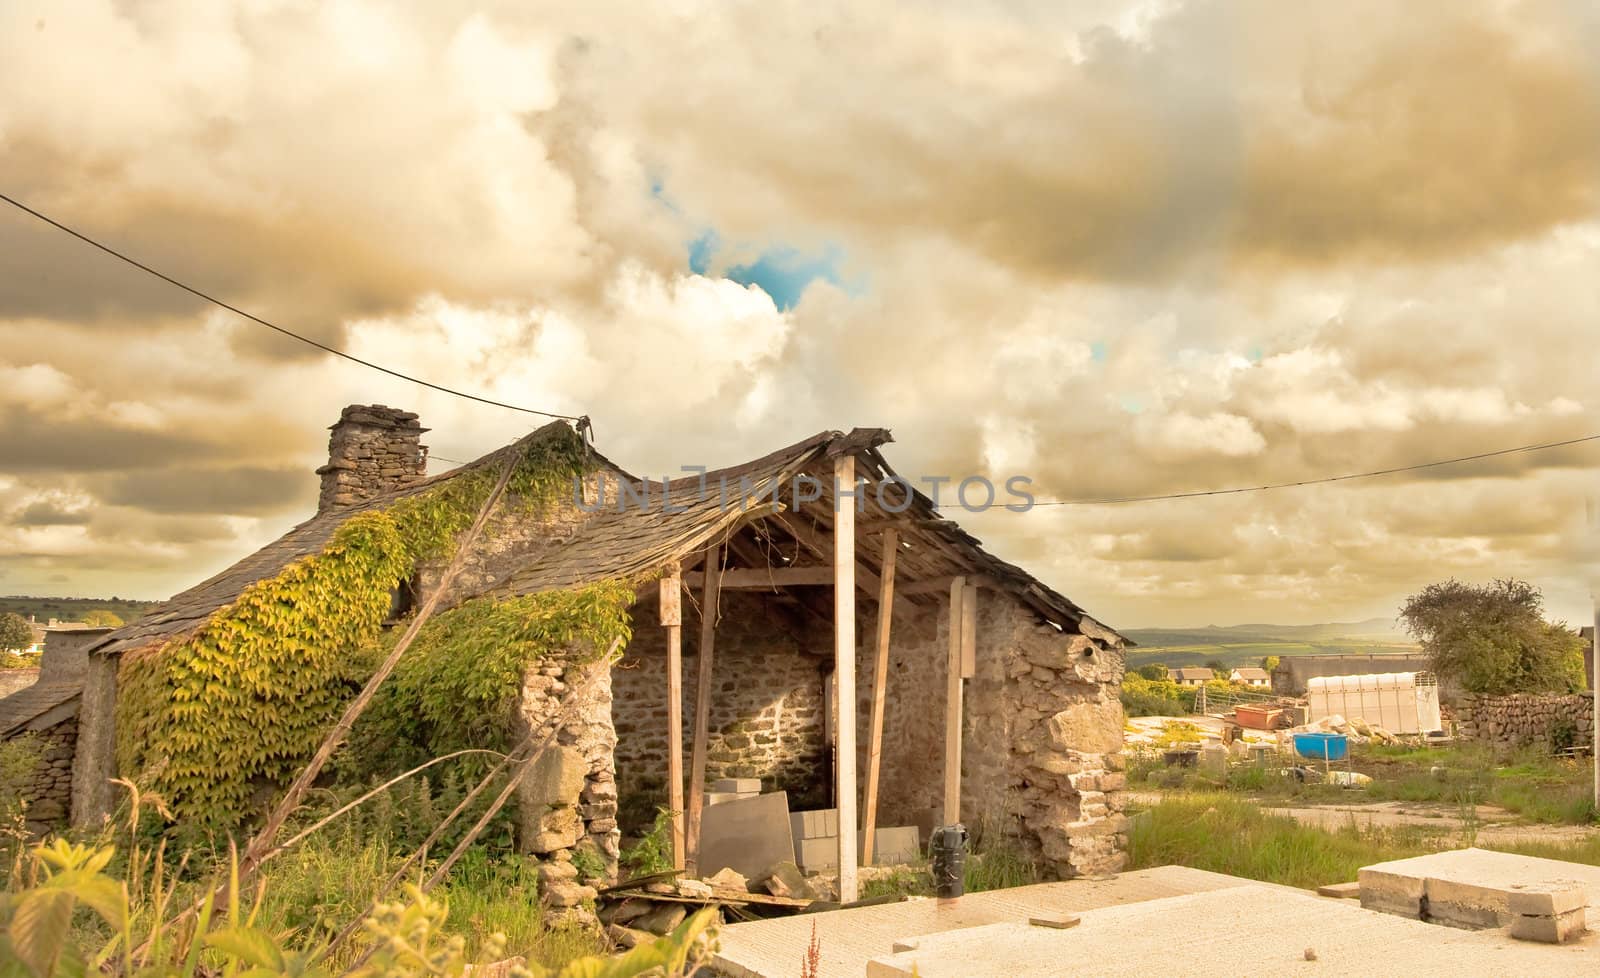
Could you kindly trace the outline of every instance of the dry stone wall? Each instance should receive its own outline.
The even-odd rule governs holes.
[[[1532,746],[1557,748],[1592,743],[1594,718],[1592,694],[1586,692],[1579,694],[1517,694],[1501,696],[1468,695],[1463,697],[1455,710],[1459,737],[1504,749]]]
[[[581,905],[596,898],[596,886],[615,881],[620,849],[614,757],[616,738],[612,723],[612,675],[606,663],[552,663],[528,669],[512,721],[513,741],[521,741],[531,731],[538,732],[537,744],[554,725],[559,724],[557,736],[524,777],[517,790],[517,837],[520,850],[540,859],[541,896],[547,907],[582,914]]]
[[[1062,877],[1112,872],[1122,865],[1127,839],[1120,689],[1122,652],[1050,626],[1008,596],[986,590],[979,594],[978,674],[966,683],[962,818],[970,825],[1015,836],[1037,858]],[[760,777],[765,790],[786,790],[794,810],[829,805],[831,771],[827,696],[833,634],[819,619],[786,610],[775,597],[731,592],[724,594],[716,648],[707,778]],[[914,614],[895,613],[889,661],[878,824],[932,826],[942,802],[948,611],[946,600]],[[642,827],[666,798],[664,779],[667,764],[665,646],[652,597],[635,606],[635,637],[615,675],[618,779],[626,830]],[[870,648],[875,608],[858,621],[858,770],[864,778],[874,661]],[[690,743],[698,623],[687,603],[684,616],[684,743]]]
[[[77,736],[76,718],[63,721],[45,729],[25,736],[33,738],[39,756],[30,773],[25,776],[20,786],[22,799],[26,802],[26,828],[32,835],[39,835],[63,827],[68,819],[71,804],[72,762]]]
[[[832,633],[780,606],[777,596],[730,591],[723,593],[714,652],[712,695],[707,754],[707,782],[723,778],[761,778],[763,791],[787,790],[793,810],[825,806],[827,796],[828,751],[825,739],[826,671],[832,664],[818,650],[831,651]],[[634,607],[635,636],[614,675],[618,776],[626,829],[631,832],[647,826],[657,807],[666,805],[667,740],[666,648],[655,597],[649,596]],[[686,752],[692,737],[699,617],[686,601],[683,614],[683,735]]]
[[[1095,875],[1120,869],[1126,848],[1125,779],[1122,746],[1123,715],[1119,699],[1123,660],[1121,652],[1046,624],[1010,597],[986,589],[980,592],[976,675],[966,683],[962,771],[962,819],[982,831],[999,831],[1016,839],[1059,876]],[[947,598],[938,609],[904,621],[897,615],[892,635],[883,756],[883,804],[878,824],[926,824],[941,804],[948,619]],[[862,686],[870,691],[872,664],[864,664]],[[870,700],[863,698],[863,718]]]

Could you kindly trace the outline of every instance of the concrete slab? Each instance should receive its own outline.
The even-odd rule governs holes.
[[[1491,928],[1509,925],[1514,917],[1509,905],[1510,893],[1520,890],[1579,889],[1586,891],[1586,906],[1600,911],[1600,867],[1473,848],[1467,848],[1383,863],[1359,870],[1360,900],[1364,908],[1471,928]]]
[[[1354,904],[1317,898],[1307,892],[1252,885],[1085,911],[1077,927],[1059,931],[1011,921],[921,937],[913,949],[870,959],[864,973],[872,978],[1014,978],[1021,975],[1048,975],[1054,978],[1134,978],[1180,973],[1195,978],[1235,978],[1242,974],[1270,974],[1278,978],[1324,978],[1331,975],[1405,975],[1409,978],[1457,978],[1462,975],[1536,975],[1545,978],[1592,975],[1600,964],[1600,948],[1534,944],[1512,941],[1502,933],[1464,931],[1364,910]]]
[[[838,835],[837,809],[822,809],[791,813],[791,830],[796,840],[834,836]]]
[[[881,827],[876,829],[874,837],[874,858],[871,865],[888,866],[916,862],[922,857],[918,828],[914,825],[913,826]],[[858,838],[858,855],[863,855],[865,836]]]
[[[702,878],[729,867],[752,881],[759,879],[779,863],[793,860],[794,846],[790,830],[787,796],[785,792],[774,792],[752,798],[730,800],[705,807],[702,814],[698,868]]]
[[[896,942],[934,933],[1002,922],[1025,922],[1032,918],[1078,914],[1087,909],[1255,884],[1234,877],[1183,867],[1171,866],[1120,874],[1106,879],[1078,880],[967,894],[952,906],[942,906],[933,899],[917,899],[891,904],[737,924],[723,927],[715,967],[733,978],[791,978],[799,973],[815,926],[820,948],[818,978],[863,978],[868,959],[888,953]],[[1299,893],[1288,888],[1268,887],[1275,892]]]
[[[1347,882],[1319,886],[1316,891],[1319,896],[1341,899],[1358,899],[1360,894],[1359,882]]]
[[[839,839],[835,837],[820,837],[795,840],[794,860],[801,869],[808,873],[814,873],[837,868]]]

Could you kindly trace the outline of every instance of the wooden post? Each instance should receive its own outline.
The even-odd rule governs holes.
[[[719,599],[722,550],[720,546],[712,546],[707,553],[700,611],[701,620],[691,764],[686,823],[688,855],[685,867],[692,873],[697,870],[701,816],[703,811],[715,628]]]
[[[978,592],[977,584],[967,583],[962,590],[961,673],[964,679],[976,677],[977,596]]]
[[[856,505],[855,459],[851,454],[834,459],[835,514],[833,540],[835,580],[835,678],[838,725],[836,735],[836,800],[839,830],[839,902],[847,904],[858,900],[857,863],[858,859],[856,773],[855,527]]]
[[[963,706],[962,645],[965,578],[957,577],[951,581],[948,638],[946,715],[945,713],[945,760],[943,794],[943,823],[947,825],[957,824],[960,820],[960,794]]]
[[[873,677],[867,775],[862,822],[863,841],[862,860],[864,865],[873,865],[875,856],[875,833],[887,680],[893,607],[895,569],[899,545],[898,530],[890,528],[883,532],[882,566],[878,599],[877,643]]]
[[[681,631],[681,579],[678,565],[674,563],[660,582],[660,620],[666,631],[667,648],[668,752],[668,805],[671,812],[673,867],[684,870],[686,857],[684,821],[683,736],[682,701],[683,697]]]

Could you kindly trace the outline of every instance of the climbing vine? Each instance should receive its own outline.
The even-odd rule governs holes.
[[[337,529],[323,549],[246,588],[233,603],[219,610],[197,631],[156,648],[125,655],[119,674],[117,756],[119,768],[163,796],[178,816],[225,827],[245,815],[257,790],[281,787],[308,758],[345,702],[370,674],[368,651],[378,644],[394,587],[413,576],[419,564],[448,557],[458,535],[470,525],[500,473],[490,464],[380,509],[353,515]],[[580,438],[567,429],[528,445],[507,489],[522,512],[547,512],[574,476],[584,473],[589,456]]]
[[[433,756],[465,748],[509,749],[508,719],[527,669],[539,663],[569,665],[592,661],[605,653],[615,638],[625,644],[631,637],[631,619],[628,610],[636,595],[632,582],[607,581],[585,587],[502,599],[477,598],[426,622],[411,652],[401,661],[381,703],[374,709],[369,736],[390,740],[389,750]],[[387,648],[395,639],[388,634],[380,644]]]

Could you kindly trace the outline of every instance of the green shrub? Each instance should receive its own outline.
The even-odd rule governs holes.
[[[672,812],[664,807],[657,809],[657,814],[651,828],[634,844],[621,853],[619,862],[628,877],[639,877],[667,871],[673,868],[672,851]]]
[[[0,975],[4,978],[72,978],[100,970],[116,971],[127,978],[194,978],[213,975],[327,977],[342,972],[356,978],[464,978],[472,964],[486,965],[513,952],[504,933],[491,932],[472,942],[450,926],[471,902],[458,894],[435,898],[408,884],[403,900],[375,905],[364,930],[373,952],[369,960],[350,969],[324,954],[327,945],[312,935],[285,930],[272,910],[273,886],[283,886],[280,875],[260,891],[260,901],[249,905],[234,897],[228,906],[216,907],[208,898],[196,918],[195,939],[184,929],[165,930],[157,925],[164,917],[166,892],[157,888],[155,905],[139,905],[129,894],[141,891],[108,874],[114,852],[58,841],[33,849],[26,882],[0,894]],[[714,942],[715,909],[696,913],[669,936],[641,945],[616,958],[571,957],[559,962],[559,971],[547,969],[534,947],[526,968],[530,978],[640,978],[645,975],[682,978],[703,965]],[[74,916],[93,918],[95,926],[73,928]],[[371,871],[377,867],[348,865],[350,872]],[[474,880],[470,892],[484,891],[483,880]],[[140,956],[134,950],[143,943],[149,949]],[[449,905],[453,895],[458,903],[453,915]],[[537,919],[539,914],[523,912],[521,917]]]

